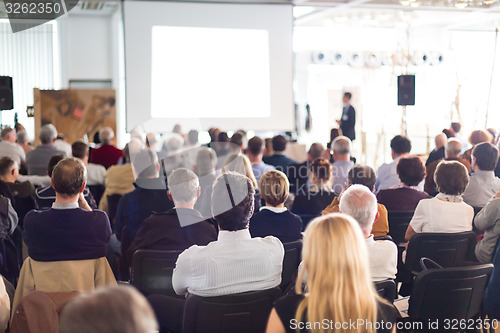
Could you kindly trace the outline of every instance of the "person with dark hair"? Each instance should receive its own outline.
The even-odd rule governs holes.
[[[238,153],[243,152],[244,148],[244,144],[243,139],[244,139],[242,134],[237,132],[232,135],[230,141],[229,141],[231,144],[230,148],[231,152],[236,153]]]
[[[87,173],[87,185],[104,185],[104,176],[106,172],[106,168],[99,164],[89,163],[89,146],[85,142],[81,141],[75,141],[71,146],[72,157],[79,158],[86,165]]]
[[[291,242],[302,239],[301,230],[302,232],[302,221],[300,217],[292,213],[284,206],[289,194],[289,183],[285,174],[277,170],[273,170],[265,173],[262,177],[259,184],[261,196],[266,205],[261,207],[259,212],[255,213],[251,219],[250,224],[250,232],[253,237],[275,236],[283,243]]]
[[[51,208],[56,198],[56,193],[52,185],[49,185],[45,187],[40,187],[36,189],[35,199],[39,209],[43,210]],[[47,175],[50,177],[52,177],[53,170],[58,163],[66,157],[63,155],[53,155],[49,161]],[[83,192],[84,198],[89,205],[93,209],[97,209],[97,205],[90,190],[86,186]]]
[[[447,135],[444,134],[446,133],[439,133],[435,138],[435,147],[430,153],[427,159],[425,166],[427,166],[431,163],[435,161],[443,159],[445,156],[445,148],[447,141]]]
[[[390,163],[386,163],[379,167],[377,174],[377,180],[375,184],[375,188],[377,192],[381,190],[386,189],[400,185],[400,180],[396,169],[400,158],[410,153],[412,147],[411,142],[406,136],[397,135],[392,139],[390,143],[391,151],[391,155],[394,160]]]
[[[405,238],[408,242],[414,234],[419,233],[431,232],[436,233],[455,233],[468,231],[472,230],[472,222],[474,215],[474,209],[463,201],[462,196],[466,189],[469,183],[469,177],[466,167],[458,161],[441,161],[438,166],[435,173],[435,180],[439,192],[437,196],[433,198],[420,200],[415,210],[415,212],[406,232]]]
[[[320,143],[313,143],[309,149],[307,156],[307,160],[302,163],[298,163],[287,166],[286,174],[289,180],[290,186],[290,192],[296,195],[300,192],[306,191],[308,186],[310,164],[315,160],[322,157],[322,155],[325,150],[324,146]]]
[[[474,207],[484,207],[488,201],[500,191],[500,178],[495,176],[494,171],[497,165],[499,157],[499,151],[497,147],[490,143],[487,142],[476,145],[473,149],[472,156],[472,163],[471,167],[474,172],[470,177],[470,181],[468,187],[463,195],[463,200],[468,204]]]
[[[337,195],[335,193],[332,187],[332,167],[329,161],[322,159],[316,159],[310,163],[309,180],[310,185],[307,191],[300,191],[295,197],[291,210],[295,214],[320,215],[323,210],[328,206]]]
[[[351,102],[352,94],[349,92],[345,92],[342,99],[343,103],[343,110],[342,115],[340,120],[337,120],[337,124],[338,123],[342,132],[342,135],[348,137],[352,141],[354,141],[356,137],[355,135],[356,113],[354,107],[350,104]]]
[[[80,160],[73,158],[67,158],[60,161],[55,167],[52,173],[51,181],[56,193],[56,198],[52,208],[44,211],[32,210],[26,215],[24,223],[24,240],[28,248],[28,254],[34,261],[59,261],[96,259],[106,256],[106,250],[111,234],[111,229],[108,217],[104,212],[92,209],[85,200],[83,196],[86,180],[86,170],[84,165]]]
[[[122,247],[122,254],[127,256],[127,261],[130,265],[133,254],[139,249],[158,250],[166,251],[175,250],[183,251],[193,245],[197,245],[204,246],[217,239],[217,233],[213,225],[203,217],[193,208],[200,194],[199,180],[195,173],[190,170],[184,168],[180,168],[173,171],[168,178],[168,191],[163,190],[164,202],[168,194],[169,203],[162,206],[158,200],[158,209],[150,211],[149,216],[142,223],[136,223],[140,218],[136,219],[135,223],[134,238],[128,249]],[[126,227],[132,226],[132,220]],[[127,196],[131,196],[134,192],[127,194]]]
[[[289,158],[284,154],[286,147],[287,143],[287,139],[281,135],[277,135],[272,138],[272,149],[274,154],[270,156],[264,156],[263,159],[264,163],[275,166],[278,171],[286,172],[286,169],[289,165],[298,163],[294,160]]]
[[[346,190],[352,185],[362,185],[368,188],[373,193],[376,180],[376,173],[371,167],[364,165],[354,165],[348,172],[346,184]],[[378,216],[373,224],[371,232],[375,237],[383,236],[387,235],[389,231],[388,220],[388,213],[386,207],[382,204],[378,203]],[[329,205],[322,211],[322,215],[339,212],[339,206],[342,193],[339,196],[335,197]]]
[[[121,241],[121,254],[125,259],[124,263],[130,264],[131,256],[126,255],[141,225],[149,216],[155,212],[162,213],[168,211],[175,206],[172,201],[167,197],[165,181],[159,175],[160,167],[158,161],[157,155],[151,148],[146,148],[134,153],[131,157],[131,163],[134,171],[135,181],[133,185],[135,189],[132,191],[123,195],[118,204],[114,229],[117,239]]]
[[[255,177],[258,183],[259,183],[261,176],[268,171],[275,170],[275,167],[267,164],[262,161],[263,155],[263,148],[264,141],[259,137],[254,135],[248,142],[248,146],[246,150],[246,154],[248,157],[252,165],[252,169]]]
[[[377,197],[378,202],[384,205],[388,211],[414,211],[420,201],[430,197],[427,193],[419,190],[418,186],[422,181],[426,174],[426,170],[421,160],[418,156],[408,156],[400,159],[397,166],[397,172],[402,184],[396,188],[382,190],[378,192]]]
[[[461,156],[461,158],[463,158],[467,160],[472,164],[471,155],[472,157],[472,152],[475,146],[481,143],[492,143],[494,138],[493,137],[489,131],[485,130],[476,130],[472,131],[468,139],[470,144],[473,146],[469,149],[464,152]]]

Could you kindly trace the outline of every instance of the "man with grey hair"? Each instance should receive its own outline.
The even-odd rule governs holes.
[[[204,219],[199,212],[194,209],[195,204],[200,194],[200,190],[198,178],[195,173],[182,167],[171,172],[168,178],[168,192],[164,193],[174,204],[175,207],[165,212],[155,212],[141,224],[133,241],[127,251],[128,258],[131,259],[136,250],[140,249],[163,250],[175,250],[182,251],[193,245],[206,245],[217,238],[216,228],[209,221]]]
[[[65,152],[57,149],[55,145],[55,141],[57,137],[57,130],[53,124],[47,124],[42,126],[40,130],[39,137],[41,144],[31,151],[27,153],[26,158],[26,164],[28,172],[28,175],[36,175],[43,176],[47,174],[47,168],[49,161],[52,156],[60,154],[66,156]]]
[[[23,163],[25,163],[26,157],[25,152],[22,147],[16,144],[16,138],[17,138],[15,129],[8,127],[4,127],[0,133],[1,140],[0,145],[0,157],[8,157],[15,161],[19,167]]]
[[[426,175],[424,187],[424,191],[428,193],[429,195],[434,196],[438,193],[436,187],[434,180],[434,176],[437,166],[442,160],[449,161],[453,160],[458,161],[464,165],[467,169],[470,174],[471,168],[470,162],[466,159],[460,157],[462,146],[461,142],[455,138],[448,138],[445,148],[445,153],[444,158],[435,161],[431,163],[426,166]]]
[[[373,281],[379,281],[387,279],[395,279],[397,271],[397,259],[398,253],[396,245],[392,241],[386,240],[375,241],[371,232],[373,223],[379,218],[377,199],[374,194],[364,185],[353,185],[344,191],[340,199],[339,211],[352,217],[358,222],[365,237],[366,244],[368,249],[369,257],[370,269]]]
[[[332,144],[333,156],[334,162],[332,165],[332,169],[333,183],[332,187],[335,193],[335,194],[339,195],[344,189],[346,185],[347,176],[348,172],[354,164],[350,159],[351,145],[351,141],[348,137],[340,136],[335,138]]]
[[[92,150],[90,156],[90,162],[93,163],[103,165],[106,169],[113,165],[116,165],[123,156],[123,151],[117,148],[113,145],[114,141],[114,134],[113,130],[109,127],[103,127],[99,132],[99,139],[101,142],[100,146]]]

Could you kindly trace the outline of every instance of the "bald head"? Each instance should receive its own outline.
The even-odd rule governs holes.
[[[446,144],[445,153],[445,157],[448,158],[458,158],[462,149],[462,145],[460,141],[454,138],[449,138]]]
[[[70,198],[78,195],[83,191],[86,181],[87,175],[85,166],[82,161],[76,158],[66,158],[57,163],[52,173],[52,184],[57,194],[58,194],[65,198]]]
[[[438,149],[445,146],[447,142],[447,138],[446,134],[442,133],[439,133],[435,138],[435,145],[436,149]]]

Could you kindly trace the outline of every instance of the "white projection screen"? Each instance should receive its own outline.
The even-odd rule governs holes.
[[[193,128],[205,130],[211,127],[218,127],[228,130],[242,129],[259,131],[276,130],[293,130],[295,126],[292,90],[292,41],[293,23],[292,6],[287,4],[182,3],[170,2],[124,1],[124,7],[127,131],[142,125],[145,131],[165,132],[171,130],[174,124],[180,123],[186,130]]]

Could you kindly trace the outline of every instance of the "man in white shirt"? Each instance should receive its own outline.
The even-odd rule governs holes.
[[[472,153],[472,163],[471,167],[474,172],[470,177],[469,185],[463,195],[463,200],[468,204],[474,207],[484,207],[493,196],[500,191],[500,180],[494,173],[498,160],[499,152],[497,147],[490,143],[485,142],[475,146]]]
[[[263,238],[251,238],[249,230],[249,222],[254,210],[254,197],[255,191],[249,179],[241,174],[228,172],[220,175],[214,183],[212,194],[212,209],[215,219],[219,226],[218,240],[211,243],[206,246],[192,246],[181,254],[178,259],[173,273],[172,282],[175,292],[180,295],[188,293],[206,297],[216,296],[268,289],[278,286],[281,281],[282,264],[284,253],[283,245],[277,238],[270,236]]]
[[[104,184],[104,176],[106,172],[105,167],[101,165],[88,162],[89,158],[89,147],[85,142],[81,141],[75,141],[71,146],[71,150],[72,156],[79,159],[83,162],[86,167],[87,171],[87,185],[95,185]]]
[[[397,271],[397,263],[398,251],[396,246],[392,241],[384,240],[375,241],[371,231],[373,224],[379,216],[377,200],[375,196],[366,186],[360,185],[351,185],[348,189],[344,191],[341,197],[339,207],[340,212],[348,215],[354,218],[359,224],[365,237],[366,243],[368,249],[369,257],[370,269],[373,281],[381,281],[387,279],[395,279]]]
[[[15,143],[17,138],[15,130],[9,127],[6,127],[1,130],[0,135],[1,139],[0,146],[0,157],[9,157],[16,162],[19,167],[21,163],[25,163],[26,157],[25,153],[22,147]]]
[[[335,194],[339,195],[343,191],[346,186],[346,183],[348,172],[354,164],[350,159],[351,141],[348,137],[340,136],[335,138],[332,144],[333,156],[334,162],[332,165],[333,187]]]
[[[400,185],[400,181],[399,177],[397,173],[397,165],[400,158],[408,154],[411,150],[411,141],[407,138],[401,135],[397,135],[391,140],[390,145],[391,149],[391,153],[393,160],[391,163],[386,163],[379,167],[377,174],[377,180],[375,186],[377,192],[381,190],[386,189]]]

